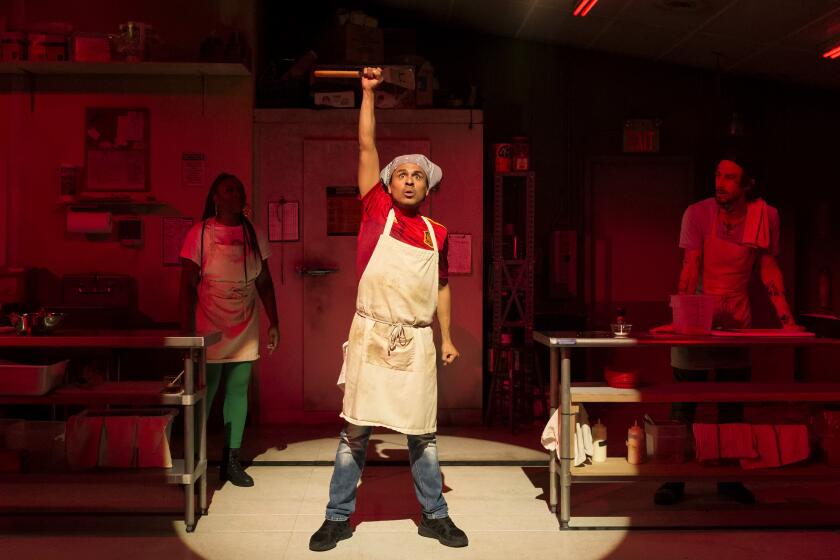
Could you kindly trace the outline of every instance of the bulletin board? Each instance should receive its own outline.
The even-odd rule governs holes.
[[[86,174],[85,191],[150,191],[149,108],[87,108],[85,118],[85,160]]]

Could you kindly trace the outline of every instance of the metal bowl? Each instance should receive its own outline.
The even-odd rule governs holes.
[[[13,325],[18,334],[26,335],[37,334],[48,334],[55,330],[62,321],[65,313],[51,312],[42,311],[37,312],[17,314],[9,314]]]
[[[42,319],[41,324],[41,328],[46,331],[50,331],[55,329],[63,320],[66,314],[59,312],[45,312]]]

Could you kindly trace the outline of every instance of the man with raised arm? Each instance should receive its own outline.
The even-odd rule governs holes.
[[[431,325],[436,312],[441,332],[441,361],[448,366],[460,355],[451,340],[451,297],[447,277],[447,228],[421,215],[419,209],[430,190],[438,187],[443,171],[423,155],[415,154],[398,156],[381,170],[375,140],[374,90],[383,81],[380,68],[364,68],[361,79],[362,95],[359,123],[359,156],[358,179],[363,212],[357,247],[357,270],[359,281],[356,305],[339,382],[345,389],[341,416],[348,422],[340,436],[324,523],[310,538],[309,550],[322,551],[334,548],[338,541],[352,537],[353,530],[348,520],[355,509],[356,490],[363,468],[369,438],[374,425],[407,434],[410,461],[416,495],[423,511],[417,532],[454,548],[468,545],[467,536],[451,521],[442,491],[443,484],[436,446],[437,412],[437,357]]]

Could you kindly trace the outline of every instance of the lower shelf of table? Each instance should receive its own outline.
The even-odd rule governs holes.
[[[154,405],[180,406],[195,405],[205,396],[206,390],[202,388],[191,394],[171,394],[161,393],[162,383],[158,381],[132,381],[128,382],[108,382],[88,388],[73,386],[61,387],[48,394],[40,396],[26,396],[0,395],[0,404],[7,405],[129,405],[133,406]]]
[[[836,402],[840,401],[840,383],[767,383],[685,382],[654,385],[631,389],[615,388],[599,383],[582,383],[572,385],[570,389],[572,403],[649,403],[694,402]]]
[[[197,461],[193,473],[187,474],[184,467],[184,459],[173,460],[173,467],[168,469],[147,468],[139,469],[96,469],[74,472],[54,472],[13,474],[5,473],[1,474],[3,482],[40,483],[74,482],[87,483],[153,482],[172,484],[191,484],[197,482],[207,471],[207,460]]]
[[[701,509],[691,511],[662,508],[628,515],[572,515],[568,524],[568,529],[637,528],[680,529],[734,529],[775,527],[782,528],[840,528],[840,516],[836,509],[825,507],[813,507],[779,508],[759,506],[735,506],[728,511]]]
[[[707,466],[692,462],[673,464],[646,463],[641,465],[630,465],[623,457],[611,457],[602,463],[596,463],[571,468],[572,483],[601,482],[618,482],[645,479],[650,480],[677,481],[707,479],[713,479],[721,481],[738,481],[795,478],[814,480],[840,480],[840,467],[832,467],[819,463],[803,463],[778,468],[746,470],[736,466]]]

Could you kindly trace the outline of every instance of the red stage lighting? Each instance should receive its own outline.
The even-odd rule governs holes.
[[[840,58],[840,45],[828,50],[824,53],[822,54],[823,58],[835,59]]]
[[[598,0],[580,0],[573,12],[573,16],[579,16],[583,17],[587,15],[593,7],[597,4]]]

